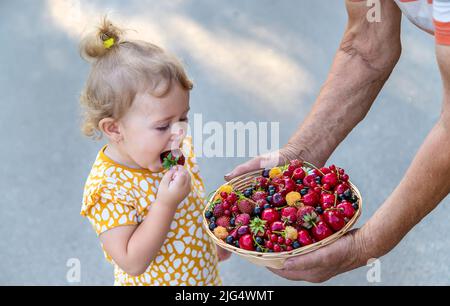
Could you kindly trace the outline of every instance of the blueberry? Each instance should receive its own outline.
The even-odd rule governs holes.
[[[276,187],[273,185],[269,185],[268,188],[270,190],[276,190]]]
[[[274,251],[270,249],[269,248],[268,253],[273,253]]]
[[[215,217],[211,217],[210,220],[213,224],[216,220],[216,218]]]
[[[255,216],[256,215],[259,215],[261,212],[261,208],[259,207],[255,207],[253,212]]]
[[[296,184],[303,184],[303,180],[301,179],[300,179],[296,181]]]
[[[301,245],[300,244],[298,241],[294,241],[292,245],[294,249],[300,248]]]
[[[207,211],[205,214],[205,216],[207,219],[211,219],[209,218],[213,217],[213,213],[211,211]]]
[[[269,169],[265,169],[264,171],[263,169],[262,175],[263,177],[268,178],[269,178],[270,169],[269,171]]]
[[[350,200],[352,196],[352,193],[350,189],[347,189],[343,194],[345,199]]]
[[[271,196],[267,196],[266,199],[267,202],[270,203],[272,202],[273,197]]]
[[[269,192],[269,196],[273,196],[276,192],[276,190],[274,189],[270,189]]]
[[[316,176],[315,181],[317,184],[321,184],[321,177],[317,177]]]
[[[234,243],[235,247],[239,248],[240,246],[239,245],[239,241],[235,241]]]
[[[231,226],[235,226],[235,218],[231,218],[230,220],[230,224]]]
[[[351,199],[350,197],[350,202],[354,203],[358,202],[358,197],[356,195],[352,195]]]
[[[345,200],[345,196],[343,194],[339,194],[338,197],[339,201],[341,201]]]
[[[263,243],[263,239],[260,237],[256,237],[255,242],[256,240],[257,244],[262,245]]]
[[[300,193],[302,196],[307,194],[308,193],[308,189],[307,188],[303,188],[300,192]]]
[[[256,249],[257,252],[262,252],[261,246],[260,248],[259,245]]]
[[[248,189],[244,191],[244,196],[248,198],[249,198],[251,197],[253,193],[253,189],[251,188]]]
[[[264,207],[264,209],[268,209],[272,207],[271,206],[270,204],[265,204]]]
[[[323,215],[324,210],[323,212],[322,206],[321,208],[320,206],[316,208],[315,211],[317,213],[321,215],[322,213]]]
[[[227,236],[226,241],[228,244],[233,244],[234,240],[232,236]]]
[[[214,223],[210,223],[209,228],[211,230],[213,230],[218,226]]]
[[[357,203],[353,203],[352,206],[355,210],[358,210],[359,209],[359,205]]]

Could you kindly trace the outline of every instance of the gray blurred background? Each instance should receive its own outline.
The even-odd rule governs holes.
[[[1,0],[0,5],[0,104],[1,171],[0,184],[0,285],[66,285],[67,261],[71,258],[79,258],[81,265],[81,285],[111,285],[114,281],[112,267],[104,260],[98,240],[89,223],[79,215],[83,186],[97,152],[102,144],[83,137],[79,130],[80,120],[78,98],[89,68],[78,56],[78,39],[100,15],[108,13],[112,19],[137,31],[137,35],[166,47],[182,58],[196,84],[191,101],[192,113],[202,114],[204,122],[249,121],[280,122],[280,145],[284,144],[308,112],[326,76],[346,23],[346,14],[343,1],[249,0],[171,0],[93,1],[55,0],[21,1]],[[402,32],[403,56],[365,121],[354,130],[333,155],[329,161],[346,169],[363,194],[365,205],[359,226],[372,215],[399,182],[420,145],[438,118],[441,102],[441,83],[435,60],[433,38],[417,29],[404,19]],[[408,235],[395,250],[381,259],[381,285],[450,285],[449,198],[443,203]],[[221,264],[220,269],[225,285],[309,285],[302,282],[292,282],[282,279],[233,255],[231,260]],[[211,191],[223,182],[223,175],[247,158],[203,158],[199,161],[207,189]],[[366,280],[367,266],[334,278],[324,284],[333,285],[373,285]]]

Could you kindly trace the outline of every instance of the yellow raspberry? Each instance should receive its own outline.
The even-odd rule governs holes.
[[[287,226],[285,229],[285,235],[286,239],[291,239],[289,240],[295,241],[298,237],[298,233],[296,229],[295,228],[291,226]]]
[[[282,175],[282,170],[278,167],[274,167],[276,168],[272,168],[269,173],[269,177],[272,179],[279,177]]]
[[[301,198],[301,194],[297,192],[291,192],[286,195],[286,201],[288,205],[294,207],[299,205]]]
[[[221,226],[219,226],[214,229],[214,235],[218,238],[222,240],[223,240],[228,236],[228,232],[226,228]]]

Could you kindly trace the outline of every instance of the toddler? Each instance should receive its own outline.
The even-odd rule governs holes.
[[[104,135],[108,143],[99,151],[85,186],[81,214],[89,219],[100,239],[106,257],[115,267],[115,285],[222,285],[217,266],[219,260],[217,250],[202,226],[202,208],[204,204],[204,186],[194,159],[191,139],[185,136],[185,126],[188,120],[189,104],[189,93],[192,88],[192,83],[178,60],[160,48],[148,42],[124,39],[124,32],[105,18],[97,31],[83,39],[80,48],[82,56],[93,65],[81,98],[84,114],[83,132],[88,136],[98,138]]]

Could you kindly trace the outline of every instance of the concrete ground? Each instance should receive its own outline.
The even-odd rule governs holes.
[[[192,97],[192,114],[202,114],[204,122],[216,121],[223,124],[228,121],[280,122],[280,144],[285,143],[298,124],[305,118],[326,76],[346,23],[346,15],[343,1],[250,0],[246,1],[192,0],[161,1],[153,0],[112,1],[62,0],[34,1],[0,1],[0,104],[1,173],[0,180],[0,285],[67,285],[67,263],[70,258],[78,258],[81,264],[81,279],[78,285],[110,285],[113,281],[112,268],[104,259],[97,239],[88,222],[79,216],[82,188],[92,162],[101,145],[83,137],[80,132],[78,98],[89,67],[78,57],[78,38],[93,17],[109,13],[111,18],[139,31],[138,34],[170,49],[183,59],[196,84]],[[346,169],[362,192],[365,204],[359,226],[366,222],[398,184],[419,147],[439,116],[441,100],[441,83],[434,56],[434,42],[432,37],[419,31],[404,19],[402,32],[403,56],[366,119],[352,132],[331,157],[330,161]],[[448,198],[421,223],[388,255],[381,259],[381,285],[450,285],[450,273],[449,202]],[[220,265],[225,285],[309,285],[305,283],[284,280],[233,255],[231,260]],[[211,191],[223,182],[223,175],[247,158],[214,158],[200,157],[199,161],[207,189]],[[370,268],[364,267],[329,280],[326,285],[371,285],[365,276]]]

